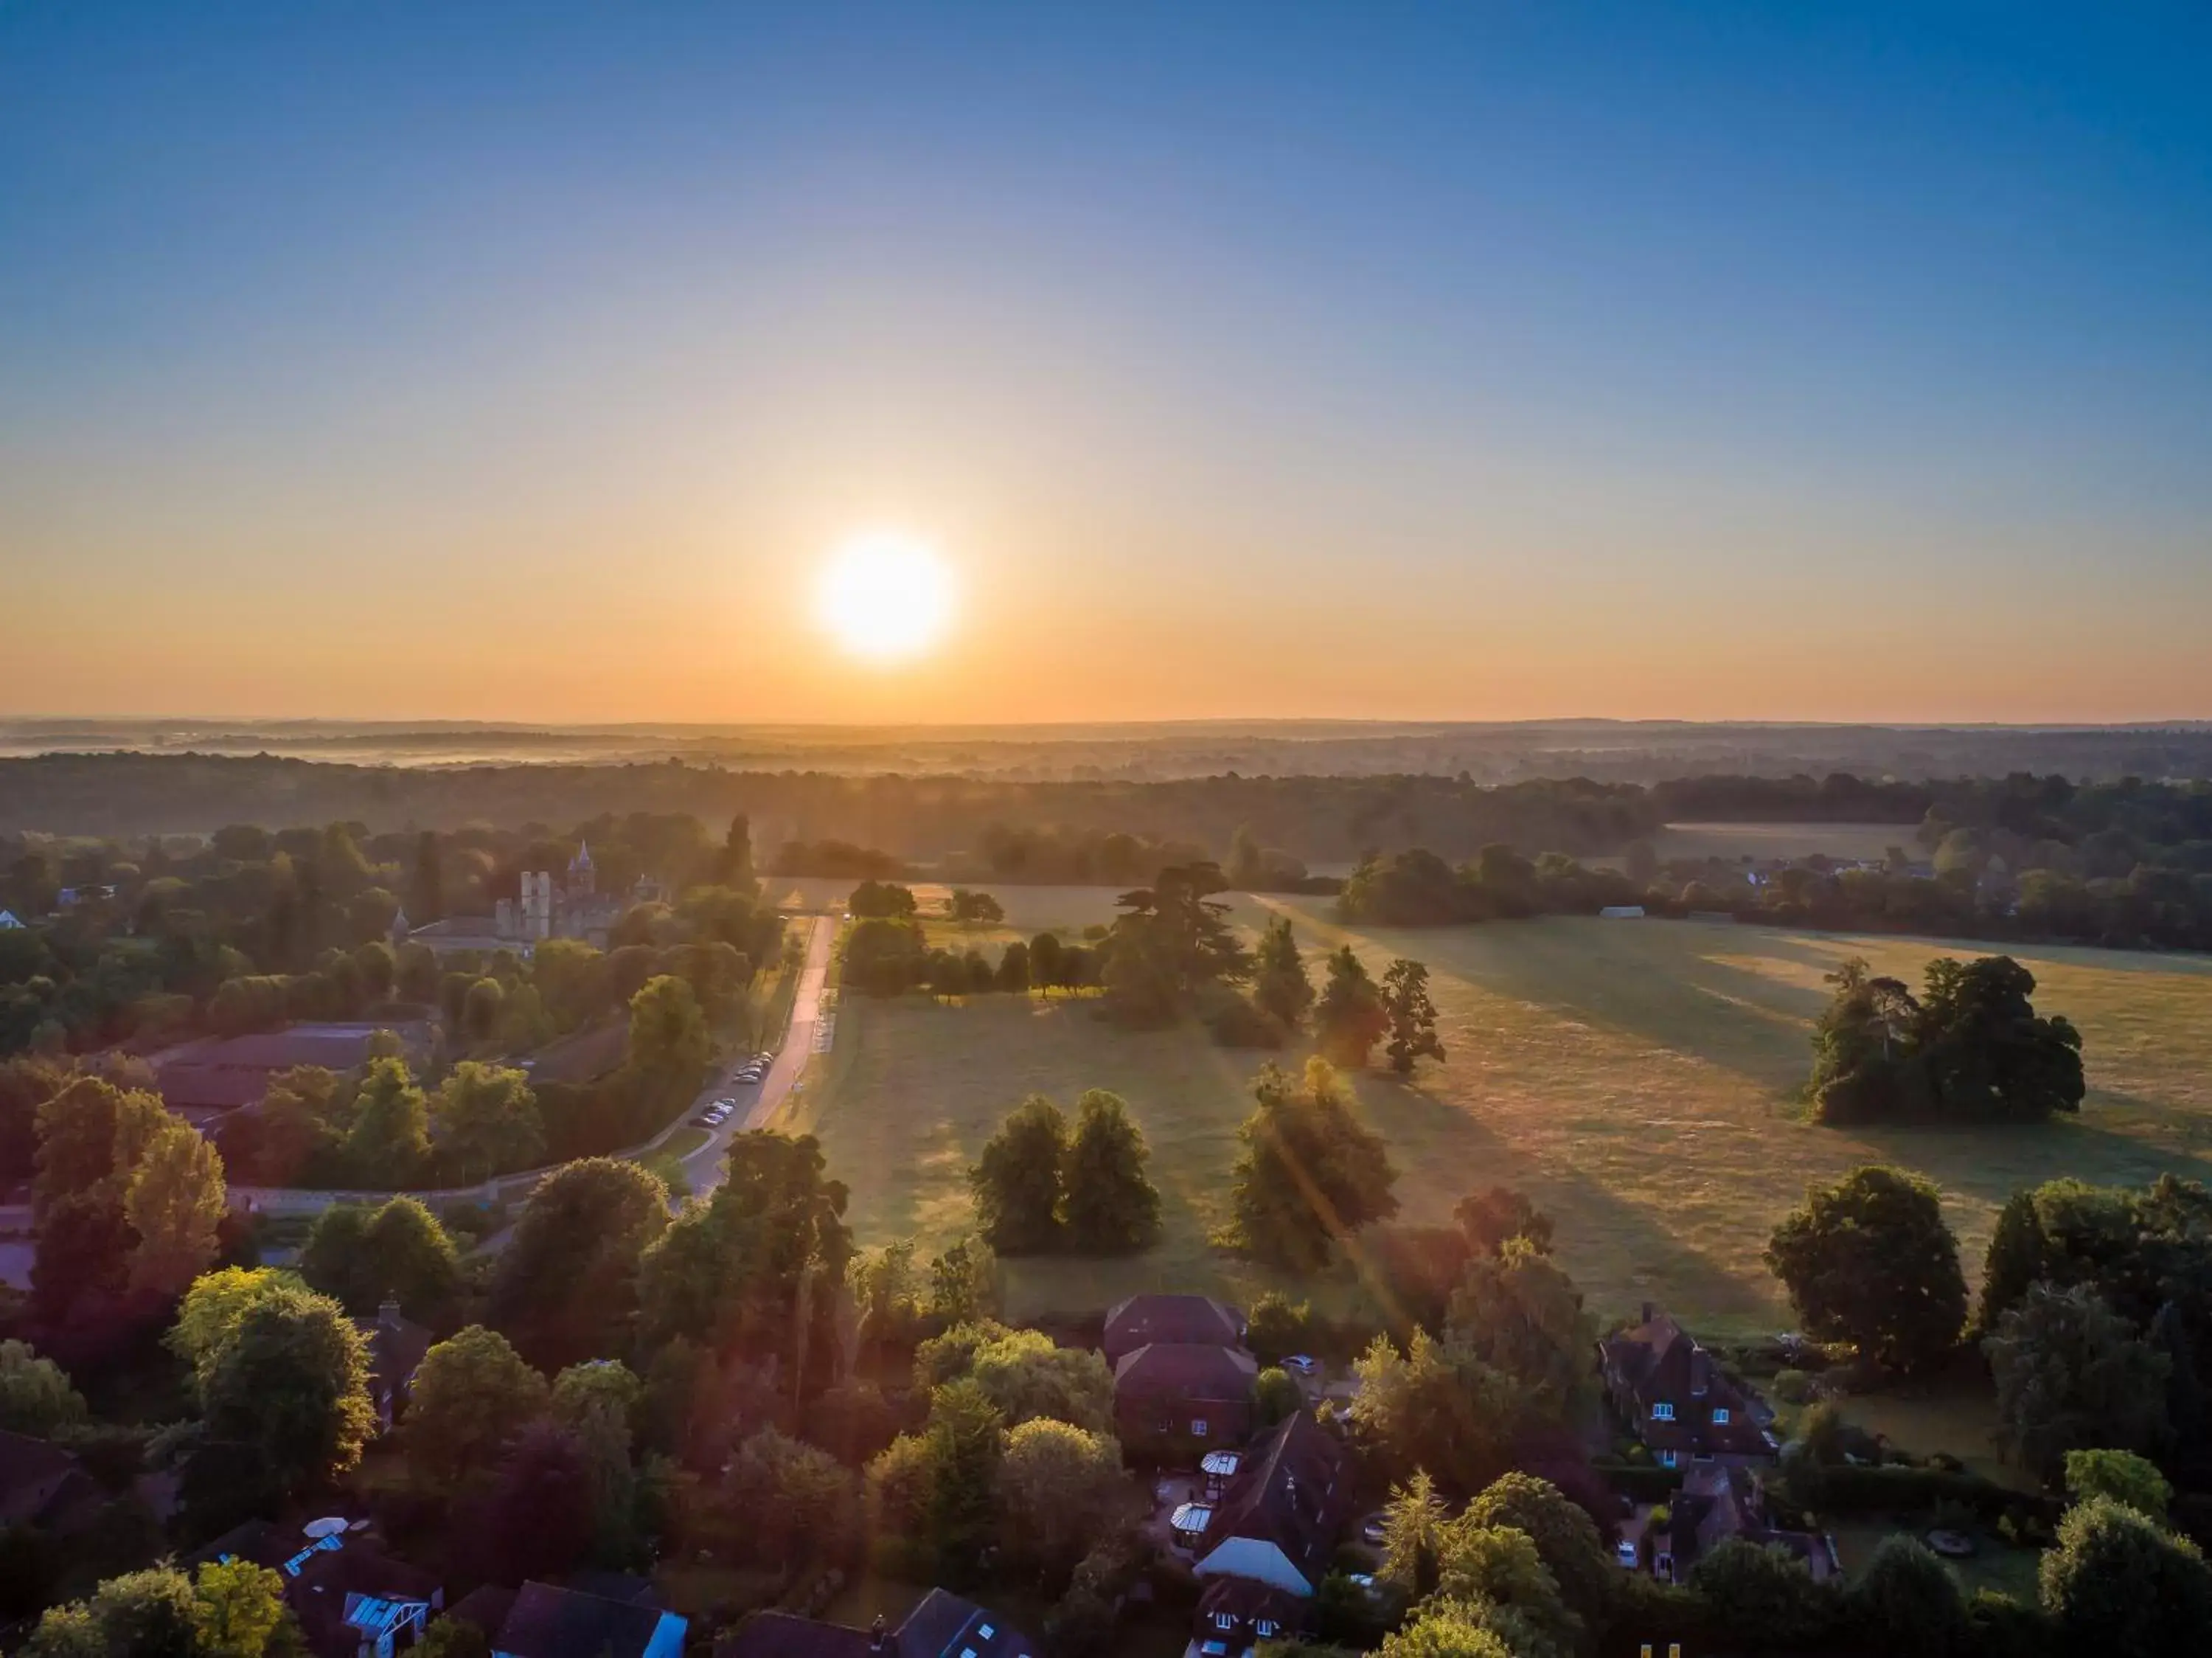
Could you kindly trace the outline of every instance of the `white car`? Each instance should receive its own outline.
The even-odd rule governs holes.
[[[1302,1355],[1295,1355],[1285,1357],[1282,1362],[1284,1368],[1299,1375],[1310,1376],[1317,1374],[1319,1368],[1317,1362],[1311,1356]]]

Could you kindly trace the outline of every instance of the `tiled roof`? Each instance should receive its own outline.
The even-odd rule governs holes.
[[[1310,1584],[1319,1585],[1349,1509],[1352,1493],[1343,1448],[1305,1411],[1294,1414],[1255,1449],[1231,1480],[1211,1517],[1196,1552],[1200,1566],[1218,1545],[1235,1538],[1273,1543]]]
[[[1205,1345],[1154,1342],[1124,1354],[1113,1368],[1115,1398],[1134,1397],[1232,1402],[1249,1399],[1257,1372],[1256,1360],[1242,1350],[1214,1344]]]
[[[1037,1649],[1035,1643],[994,1613],[939,1588],[932,1588],[894,1631],[872,1632],[778,1612],[757,1612],[747,1619],[730,1639],[717,1647],[718,1658],[1031,1658]]]
[[[1133,1296],[1109,1310],[1104,1325],[1103,1350],[1109,1363],[1117,1362],[1123,1356],[1149,1344],[1242,1345],[1245,1326],[1240,1314],[1224,1302],[1203,1295],[1159,1294]]]
[[[526,1582],[492,1643],[495,1651],[524,1658],[642,1658],[666,1613],[655,1607],[622,1601],[536,1582]]]
[[[72,1526],[104,1500],[97,1484],[82,1468],[79,1459],[72,1453],[43,1440],[10,1431],[0,1431],[0,1525],[30,1526],[48,1533]]]

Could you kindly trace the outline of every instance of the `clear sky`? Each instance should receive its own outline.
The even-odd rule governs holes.
[[[2206,6],[1134,5],[194,4],[0,0],[0,711],[700,720],[997,720],[1274,715],[2096,720],[2212,716],[2212,18]],[[817,631],[809,597],[831,548],[882,525],[935,542],[957,578],[958,620],[935,652],[859,661]]]

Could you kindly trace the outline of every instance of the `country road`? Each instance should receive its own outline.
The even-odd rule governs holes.
[[[800,1078],[813,1051],[836,929],[835,917],[819,915],[811,919],[811,930],[786,1034],[768,1073],[746,1100],[747,1086],[732,1082],[727,1073],[702,1093],[692,1114],[716,1098],[737,1098],[742,1109],[720,1127],[708,1131],[708,1142],[681,1161],[685,1176],[694,1192],[706,1193],[722,1179],[722,1159],[730,1139],[738,1132],[766,1126]]]

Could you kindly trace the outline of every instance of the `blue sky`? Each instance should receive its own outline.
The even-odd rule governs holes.
[[[0,709],[548,717],[976,718],[1290,714],[2082,719],[2212,716],[2212,22],[2204,8],[1569,7],[103,6],[0,3],[0,567],[11,590]],[[852,527],[885,521],[935,539],[965,582],[967,623],[939,659],[886,675],[838,659],[803,626],[806,575]],[[705,643],[667,652],[672,617]]]

